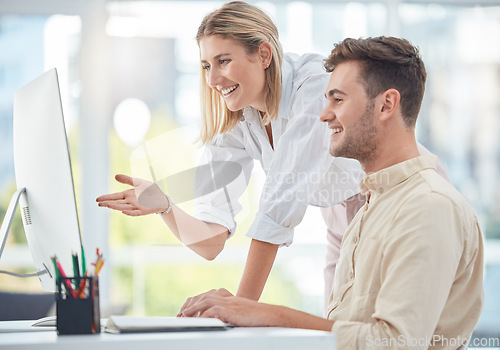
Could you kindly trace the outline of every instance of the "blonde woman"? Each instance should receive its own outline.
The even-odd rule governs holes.
[[[236,230],[235,216],[240,209],[238,199],[245,189],[255,160],[259,161],[267,174],[257,214],[247,234],[252,239],[244,272],[236,295],[256,300],[259,299],[280,246],[287,246],[292,243],[294,229],[301,221],[308,205],[331,207],[358,193],[358,182],[364,175],[358,162],[350,159],[332,157],[328,151],[330,132],[318,119],[326,101],[322,93],[328,83],[329,75],[323,68],[323,57],[313,54],[300,56],[291,54],[283,55],[276,26],[266,14],[256,7],[243,2],[229,2],[205,17],[200,26],[197,35],[202,73],[202,116],[201,139],[206,147],[205,164],[238,164],[240,178],[227,186],[217,186],[197,198],[196,209],[192,216],[183,211],[153,183],[123,175],[116,175],[116,180],[134,187],[123,192],[101,196],[97,200],[100,206],[111,208],[132,216],[160,213],[165,222],[176,236],[191,249],[208,260],[214,259],[224,247],[226,241]],[[228,176],[227,168],[213,166],[206,184],[198,183],[198,188]],[[343,217],[331,231],[344,232],[348,222],[344,204],[330,215]],[[330,260],[328,276],[333,276],[339,243],[338,241]],[[196,297],[187,300],[187,307]],[[223,294],[230,294],[225,290],[219,290]]]

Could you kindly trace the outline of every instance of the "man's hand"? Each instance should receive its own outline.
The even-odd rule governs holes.
[[[195,314],[189,315],[190,316],[184,314],[184,311],[188,309],[192,306],[196,304],[203,299],[209,296],[214,295],[218,295],[223,297],[232,296],[233,296],[233,294],[227,290],[223,288],[220,289],[216,289],[218,290],[213,289],[207,292],[203,293],[187,299],[181,308],[177,316],[182,317],[187,316],[185,317],[197,316],[199,316]]]
[[[118,182],[135,187],[121,192],[99,196],[96,200],[99,206],[121,211],[123,214],[131,216],[139,216],[166,211],[169,205],[168,200],[157,184],[146,180],[118,174],[114,177]]]
[[[234,296],[224,289],[210,291],[188,299],[181,309],[178,316],[187,317],[207,317],[218,318],[224,322],[240,326],[269,326],[273,325],[273,314],[272,309],[276,306],[260,303],[249,299]]]

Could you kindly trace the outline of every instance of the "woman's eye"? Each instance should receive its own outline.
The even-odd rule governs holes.
[[[207,70],[211,67],[207,65],[203,65],[202,68],[203,70]]]
[[[222,65],[229,63],[231,61],[228,59],[222,59],[218,61],[220,62],[219,63]]]

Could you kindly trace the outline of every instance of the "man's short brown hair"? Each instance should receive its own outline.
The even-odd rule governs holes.
[[[381,36],[372,38],[360,39],[354,39],[348,38],[336,44],[330,55],[325,61],[325,69],[331,73],[337,65],[347,61],[359,61],[362,68],[360,75],[368,97],[372,98],[389,89],[393,88],[399,91],[401,98],[400,104],[403,118],[407,127],[414,127],[421,105],[425,89],[426,73],[425,67],[419,53],[419,49],[405,39]]]

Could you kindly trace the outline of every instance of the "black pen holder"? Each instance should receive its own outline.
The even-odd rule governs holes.
[[[57,314],[57,330],[59,335],[74,334],[96,334],[100,333],[100,317],[99,294],[99,282],[97,277],[59,277],[57,284],[56,302]]]

